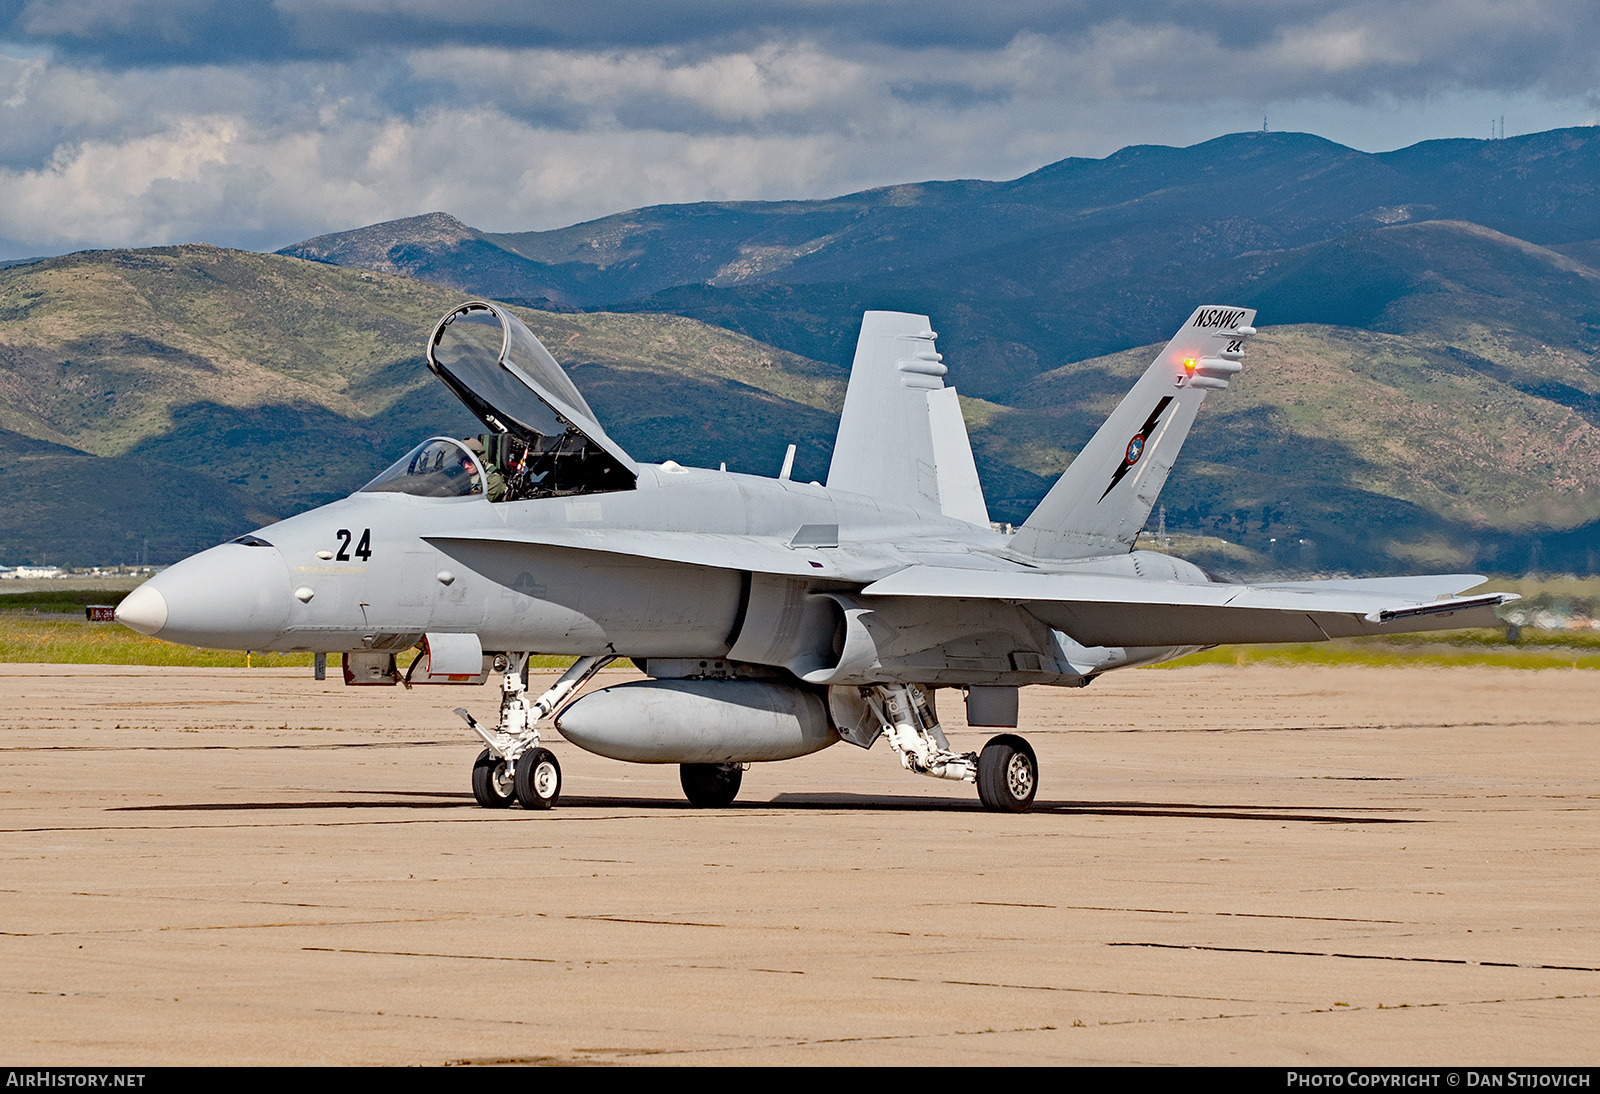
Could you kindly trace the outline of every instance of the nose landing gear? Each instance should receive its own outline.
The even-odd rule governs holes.
[[[515,801],[526,809],[549,809],[558,802],[561,784],[561,770],[554,754],[540,746],[538,724],[614,659],[611,655],[580,658],[549,690],[530,702],[524,677],[529,653],[507,654],[498,724],[491,730],[480,725],[464,707],[454,710],[489,746],[475,760],[472,777],[474,798],[483,808],[505,808]]]

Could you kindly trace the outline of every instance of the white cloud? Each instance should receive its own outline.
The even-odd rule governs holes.
[[[824,137],[724,135],[692,136],[655,132],[579,132],[543,129],[498,113],[469,109],[432,111],[412,120],[352,121],[310,131],[264,129],[239,116],[206,115],[182,118],[160,132],[121,140],[92,140],[63,145],[41,167],[0,171],[0,236],[17,242],[18,251],[61,250],[84,246],[133,246],[195,240],[258,246],[284,245],[304,235],[445,208],[479,226],[498,231],[557,225],[651,202],[728,198],[812,188],[835,161],[836,151]]]
[[[81,35],[92,30],[100,34],[152,29],[168,39],[181,39],[187,36],[188,30],[209,5],[206,0],[29,0],[18,17],[19,26],[35,36]]]
[[[860,109],[862,96],[874,95],[874,82],[865,64],[826,53],[810,42],[768,45],[709,56],[683,56],[679,51],[663,49],[581,52],[534,49],[449,47],[411,52],[408,64],[419,79],[531,116],[561,120],[571,126],[624,125],[629,117],[654,116],[670,124],[656,127],[681,129],[759,123],[820,128]]]
[[[380,47],[339,60],[293,59],[106,67],[61,56],[0,56],[0,254],[195,240],[273,248],[318,233],[441,208],[490,231],[550,228],[645,204],[699,200],[812,197],[929,178],[1007,178],[1068,155],[1104,155],[1128,143],[1188,143],[1274,118],[1274,129],[1302,125],[1372,150],[1436,136],[1482,135],[1488,115],[1506,113],[1510,133],[1577,123],[1594,115],[1600,10],[1577,0],[1302,0],[1287,3],[1152,7],[1153,16],[1083,11],[1071,28],[1021,25],[986,46],[956,29],[910,41],[909,30],[968,16],[930,0],[925,21],[908,23],[904,42],[882,32],[850,39],[835,30],[725,41],[709,32],[659,44],[584,47],[438,44]],[[146,0],[36,0],[24,14],[63,33],[134,18]],[[339,9],[427,21],[439,8],[422,0],[351,0]],[[705,2],[700,16],[752,19],[745,7]],[[764,10],[789,18],[800,8],[779,3]],[[546,6],[518,25],[556,18]]]

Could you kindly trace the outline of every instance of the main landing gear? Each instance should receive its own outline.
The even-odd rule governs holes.
[[[953,753],[939,723],[931,698],[922,687],[912,684],[884,684],[860,689],[861,700],[878,722],[880,730],[906,770],[927,776],[975,783],[984,808],[1000,812],[1025,812],[1032,806],[1039,782],[1037,758],[1028,742],[1016,734],[1001,734],[986,743],[981,753]]]
[[[556,708],[615,658],[611,656],[581,657],[550,689],[533,701],[528,698],[525,676],[528,653],[507,654],[498,724],[491,731],[478,723],[464,707],[454,710],[489,746],[478,756],[472,771],[473,798],[484,808],[506,808],[514,801],[526,809],[550,809],[560,797],[561,769],[554,754],[540,746],[538,723],[553,713]]]
[[[1038,783],[1038,767],[1034,751],[1024,738],[1012,734],[1004,734],[991,738],[978,757],[976,782],[981,803],[991,811],[1024,812],[1029,809],[1034,799]]]

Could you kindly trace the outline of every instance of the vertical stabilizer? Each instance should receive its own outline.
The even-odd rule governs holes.
[[[987,524],[987,512],[955,390],[944,386],[945,367],[926,316],[869,310],[864,316],[826,486],[930,510],[979,524]]]
[[[1253,332],[1254,309],[1206,306],[1198,308],[1080,453],[1015,536],[1012,547],[1017,551],[1045,558],[1077,558],[1129,551],[1146,522],[1207,391],[1225,388],[1230,378],[1239,372],[1244,342]]]

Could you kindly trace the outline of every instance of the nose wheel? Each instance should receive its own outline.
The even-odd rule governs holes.
[[[514,791],[517,802],[525,809],[548,809],[554,806],[559,796],[561,781],[560,766],[554,754],[542,747],[523,754],[516,763],[514,782]]]
[[[508,765],[500,758],[493,755],[488,749],[484,749],[477,758],[472,771],[472,787],[475,800],[483,808],[504,808],[510,806],[515,799],[514,775],[508,770]]]

